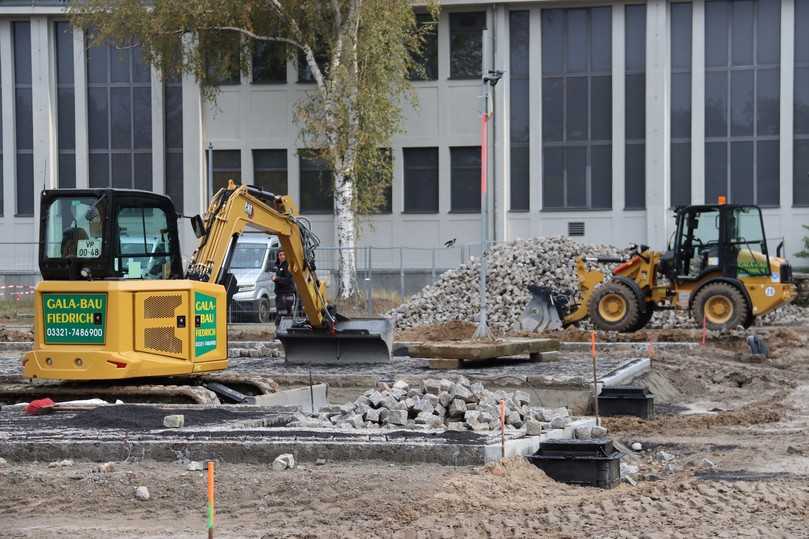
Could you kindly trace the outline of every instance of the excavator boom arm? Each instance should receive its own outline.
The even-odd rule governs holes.
[[[274,195],[251,186],[237,186],[231,182],[228,187],[219,191],[210,202],[205,219],[205,229],[200,239],[200,243],[187,270],[187,278],[222,284],[228,271],[230,260],[238,238],[247,226],[277,236],[287,258],[289,268],[301,303],[312,328],[327,328],[335,324],[327,309],[325,284],[320,282],[314,270],[314,247],[311,243],[312,237],[308,229],[296,219],[297,210],[289,197]]]

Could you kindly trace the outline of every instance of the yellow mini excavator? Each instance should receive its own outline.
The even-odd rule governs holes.
[[[213,197],[204,218],[195,215],[190,222],[200,242],[187,269],[182,266],[175,208],[168,197],[148,192],[112,189],[62,189],[42,191],[39,262],[42,280],[35,289],[35,339],[33,350],[23,356],[23,375],[30,379],[73,380],[103,380],[182,375],[220,371],[227,367],[227,307],[239,284],[227,269],[240,234],[248,226],[277,236],[285,252],[305,318],[284,320],[278,330],[288,362],[364,363],[390,360],[392,325],[388,319],[344,319],[326,301],[326,285],[316,275],[315,252],[318,241],[287,196],[278,196],[252,186],[236,186],[232,182]]]
[[[664,254],[644,246],[631,246],[629,256],[616,258],[576,259],[576,269],[579,281],[579,303],[574,305],[566,294],[539,286],[530,287],[533,296],[522,316],[522,328],[536,330],[561,328],[588,318],[597,328],[608,331],[631,332],[645,327],[657,309],[677,309],[689,311],[697,324],[715,330],[749,327],[758,316],[764,315],[792,301],[798,295],[790,264],[780,256],[781,245],[776,256],[769,256],[761,211],[757,206],[718,204],[682,207],[675,211],[676,229],[673,243]],[[588,268],[588,263],[617,264],[608,278],[602,271]]]

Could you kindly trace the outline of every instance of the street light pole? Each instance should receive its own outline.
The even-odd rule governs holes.
[[[488,196],[487,192],[488,152],[488,131],[489,105],[489,87],[494,88],[502,77],[503,72],[498,70],[489,70],[487,75],[482,78],[481,115],[481,203],[481,247],[479,284],[480,290],[480,309],[476,331],[474,335],[475,338],[492,338],[487,321],[487,303],[486,282],[487,262],[485,252],[487,247],[488,225]]]

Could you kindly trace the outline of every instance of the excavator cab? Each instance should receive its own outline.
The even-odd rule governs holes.
[[[149,192],[108,189],[60,189],[43,191],[41,198],[41,240],[39,250],[39,267],[44,280],[76,280],[181,279],[183,271],[177,232],[177,215],[169,198]]]

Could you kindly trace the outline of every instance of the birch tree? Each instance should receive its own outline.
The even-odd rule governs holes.
[[[205,96],[215,101],[219,77],[235,69],[249,73],[251,55],[256,46],[270,46],[284,58],[305,62],[315,87],[295,106],[301,144],[327,162],[333,174],[335,234],[339,251],[339,296],[344,299],[355,293],[356,281],[357,215],[374,212],[390,187],[390,160],[385,151],[394,135],[400,131],[402,106],[415,100],[408,75],[421,69],[413,60],[419,56],[426,28],[417,24],[411,0],[153,0],[75,0],[70,9],[75,24],[88,30],[94,43],[110,41],[123,48],[137,42],[142,48],[145,59],[168,77],[189,72],[197,78]],[[430,14],[436,15],[435,3],[429,5]]]

